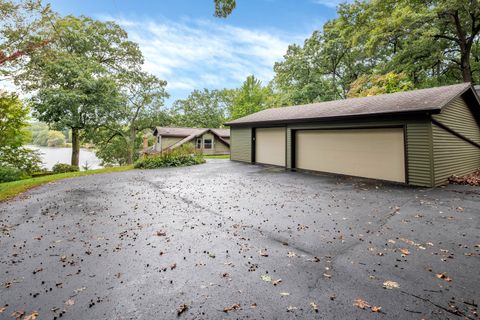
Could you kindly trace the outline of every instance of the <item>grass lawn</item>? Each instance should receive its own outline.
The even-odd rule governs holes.
[[[75,177],[84,176],[102,173],[119,172],[125,171],[133,169],[133,166],[123,166],[119,167],[115,167],[84,171],[64,173],[45,176],[39,177],[4,183],[0,183],[0,202],[11,198],[34,187],[47,183],[67,178]]]
[[[204,158],[207,159],[230,159],[230,155],[228,154],[226,155],[204,155]]]

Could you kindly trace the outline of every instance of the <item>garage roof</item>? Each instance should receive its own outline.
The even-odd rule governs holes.
[[[303,105],[287,107],[267,109],[226,123],[226,125],[236,125],[260,123],[277,123],[307,120],[337,118],[376,115],[387,115],[405,113],[432,112],[439,111],[455,98],[472,88],[470,83],[463,83],[461,84],[424,89],[365,97],[347,99]]]

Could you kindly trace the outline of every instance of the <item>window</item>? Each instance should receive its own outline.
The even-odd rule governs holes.
[[[204,139],[204,149],[212,149],[212,139]]]
[[[197,149],[201,149],[202,140],[201,139],[197,139],[196,143],[196,147]]]

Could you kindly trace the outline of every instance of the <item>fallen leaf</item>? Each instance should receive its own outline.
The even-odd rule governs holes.
[[[289,251],[287,254],[288,257],[295,257],[296,255],[296,253],[292,251]]]
[[[399,284],[397,282],[388,280],[383,283],[383,287],[387,289],[390,289],[399,288]]]
[[[177,310],[177,316],[181,315],[183,313],[188,309],[188,305],[184,304],[181,304]]]
[[[0,307],[0,314],[4,312],[6,310],[6,306],[2,307]]]
[[[353,303],[353,306],[363,309],[368,308],[370,308],[370,305],[365,300],[359,299],[355,299]]]
[[[288,296],[291,294],[287,292],[281,292],[280,295],[283,296]]]
[[[234,304],[228,307],[225,307],[223,311],[227,313],[231,311],[233,311],[239,309],[241,307],[240,304]]]
[[[75,293],[79,293],[85,290],[87,288],[85,287],[81,287],[74,290]]]
[[[271,276],[267,275],[262,275],[261,278],[262,280],[267,282],[271,282],[272,278],[271,280]]]
[[[400,248],[399,250],[402,254],[402,255],[406,256],[410,254],[409,250],[404,248]]]
[[[311,302],[310,305],[314,311],[318,313],[318,307],[316,303],[315,302]]]
[[[331,278],[333,276],[325,273],[322,275],[327,278]]]
[[[268,257],[268,254],[265,248],[264,250],[260,250],[259,253],[259,255],[264,257]]]
[[[66,300],[64,304],[67,306],[71,306],[74,305],[75,302],[74,301],[71,297],[70,299]]]
[[[440,279],[442,279],[448,282],[451,282],[452,280],[449,276],[448,278],[448,274],[445,272],[437,274],[436,273],[436,277]]]
[[[381,310],[382,308],[378,306],[372,306],[371,309],[372,312],[381,312]]]
[[[276,286],[282,282],[282,279],[278,279],[274,281],[272,281],[272,283],[275,287]]]
[[[24,320],[36,320],[38,316],[38,312],[37,311],[33,311],[30,315],[27,315],[27,316],[22,319]]]
[[[16,311],[11,314],[11,317],[13,317],[18,320],[19,319],[21,319],[25,314],[26,313],[22,310],[20,311]]]
[[[166,232],[162,230],[158,230],[157,232],[156,230],[156,235],[159,236],[166,236]]]
[[[291,306],[287,307],[287,312],[293,312],[293,311],[298,309],[296,308],[298,307]]]

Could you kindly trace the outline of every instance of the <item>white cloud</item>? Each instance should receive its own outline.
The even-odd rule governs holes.
[[[184,20],[176,22],[166,20],[160,21],[141,21],[114,19],[127,30],[131,39],[139,44],[145,58],[145,69],[168,81],[168,90],[189,90],[207,88],[237,87],[248,75],[253,74],[266,83],[273,78],[273,63],[281,60],[286,51],[289,44],[295,42],[303,42],[306,35],[289,35],[275,31],[255,30],[237,27],[221,23],[198,20]]]

